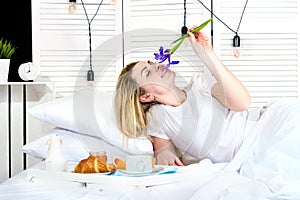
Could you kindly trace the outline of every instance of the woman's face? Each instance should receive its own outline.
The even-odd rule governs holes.
[[[140,87],[144,89],[146,93],[150,93],[155,96],[162,94],[163,94],[168,91],[175,86],[175,72],[171,71],[168,69],[166,69],[164,64],[158,63],[154,63],[150,61],[140,61],[133,67],[132,72],[132,77],[137,83]]]

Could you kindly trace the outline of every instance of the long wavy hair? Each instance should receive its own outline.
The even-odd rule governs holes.
[[[152,105],[157,104],[157,102],[153,102],[145,103],[140,102],[140,96],[146,92],[141,88],[139,87],[137,83],[132,77],[132,72],[133,67],[139,62],[132,62],[127,65],[121,72],[118,78],[116,86],[115,105],[115,110],[117,126],[123,134],[129,137],[133,137],[135,138],[141,136],[147,136],[147,128],[148,122],[147,117],[147,113]]]

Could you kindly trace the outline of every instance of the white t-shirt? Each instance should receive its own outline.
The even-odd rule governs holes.
[[[148,116],[149,121],[148,134],[154,136],[165,139],[171,139],[174,144],[181,153],[187,153],[198,159],[208,158],[215,162],[222,162],[231,160],[242,143],[248,131],[245,130],[246,125],[249,126],[246,122],[248,114],[247,111],[238,113],[231,111],[220,104],[216,99],[211,96],[210,88],[203,77],[199,73],[193,77],[191,81],[184,89],[187,94],[187,98],[185,102],[180,105],[175,107],[161,104],[153,106]],[[250,123],[251,124],[250,129],[254,124]]]

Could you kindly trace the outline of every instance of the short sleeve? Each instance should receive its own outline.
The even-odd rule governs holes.
[[[149,131],[148,134],[150,136],[152,136],[163,139],[170,140],[170,138],[165,134],[152,131]]]
[[[147,128],[148,135],[151,136],[157,137],[163,139],[169,140],[170,139],[164,132],[164,126],[160,123],[163,121],[158,119],[164,118],[163,117],[163,113],[160,112],[164,109],[158,109],[161,107],[158,105],[151,107],[151,113],[147,113],[148,124],[149,124]]]

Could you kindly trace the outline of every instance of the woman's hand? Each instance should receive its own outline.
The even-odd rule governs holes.
[[[210,42],[208,37],[203,33],[201,31],[193,33],[191,31],[194,29],[190,29],[187,33],[188,33],[189,37],[188,36],[190,43],[191,43],[194,50],[197,54],[199,56],[207,51],[212,51],[213,49]]]
[[[175,165],[179,166],[183,166],[183,164],[178,157],[174,146],[171,140],[164,139],[153,136],[152,137],[152,142],[154,149],[156,157],[156,164],[165,165],[175,166]]]
[[[157,153],[156,154],[156,162],[158,165],[162,165],[177,166],[183,166],[183,164],[179,158],[170,151],[166,149],[167,150],[163,150]]]

